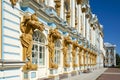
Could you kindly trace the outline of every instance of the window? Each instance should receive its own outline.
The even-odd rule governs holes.
[[[68,46],[68,52],[67,50],[68,55],[68,59],[66,60],[68,60],[68,64],[70,64],[71,60],[72,62],[71,57],[71,51],[72,49],[70,43]]]
[[[61,55],[60,57],[61,49],[61,44],[59,40],[56,40],[55,43],[55,59],[54,59],[56,64],[59,64],[60,66],[60,59]]]
[[[33,41],[32,54],[32,62],[33,64],[37,64],[41,66],[41,65],[45,65],[45,37],[41,32],[37,31],[35,31],[33,35]]]

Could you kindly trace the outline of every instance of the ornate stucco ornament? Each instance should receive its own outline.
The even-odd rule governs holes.
[[[31,60],[32,56],[31,58],[32,52],[33,39],[32,36],[33,34],[35,29],[37,29],[41,31],[45,30],[44,29],[44,25],[40,22],[39,22],[37,17],[35,13],[31,15],[26,14],[23,16],[23,20],[20,24],[20,29],[22,33],[21,37],[20,35],[20,40],[22,45],[23,51],[23,61],[27,62],[25,63],[27,64],[23,66],[23,71],[36,70],[37,68],[37,64],[32,64],[32,58]]]
[[[12,7],[14,7],[18,1],[19,0],[10,0],[10,1],[12,5]]]
[[[61,0],[54,0],[55,4],[56,2],[55,7],[56,11],[59,17],[60,15],[60,10],[61,4]]]
[[[77,2],[77,4],[81,4],[83,0],[76,0]]]
[[[54,61],[55,53],[55,46],[54,42],[58,39],[61,39],[61,36],[57,29],[50,29],[49,32],[48,39],[48,43],[47,47],[48,45],[49,55],[49,68],[52,69],[57,69],[58,67],[58,63],[57,65]]]

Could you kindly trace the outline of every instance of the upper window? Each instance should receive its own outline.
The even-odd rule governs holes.
[[[33,41],[32,54],[32,62],[33,64],[37,64],[41,66],[41,65],[45,65],[45,43],[46,39],[44,35],[40,32],[39,31],[35,31],[33,35]]]

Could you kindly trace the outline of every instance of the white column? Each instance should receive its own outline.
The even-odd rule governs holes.
[[[71,9],[70,7],[71,11],[71,24],[70,22],[71,27],[75,27],[75,0],[71,0],[70,2],[72,3],[70,3]]]
[[[85,35],[86,25],[85,14],[84,12],[82,16],[83,16],[83,37],[85,37]]]
[[[64,13],[65,15],[64,10],[64,0],[61,0],[61,4],[60,15],[61,18],[64,19]]]
[[[78,32],[81,33],[81,25],[82,27],[81,22],[81,13],[82,15],[81,9],[81,5],[80,4],[76,7],[78,7]]]
[[[54,0],[48,0],[48,6],[53,7],[51,8],[55,8],[55,5]]]
[[[111,58],[110,57],[110,50],[108,50],[108,66],[110,66],[111,59],[110,61]]]
[[[114,47],[114,66],[116,66],[116,51]]]
[[[0,60],[2,57],[2,46],[1,48],[2,44],[1,46],[2,40],[2,35],[1,37],[2,28],[2,1],[0,1],[0,12],[1,10],[0,15]]]
[[[90,33],[89,35],[90,29],[89,21],[90,20],[86,19],[86,37],[89,42],[90,38]]]

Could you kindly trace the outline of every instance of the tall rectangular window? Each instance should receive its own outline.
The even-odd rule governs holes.
[[[33,37],[33,41],[32,54],[32,63],[34,64],[38,64],[38,66],[42,66],[45,65],[45,36],[41,33],[39,31],[35,31],[37,32],[34,32]]]
[[[61,54],[60,56],[61,50],[61,44],[59,40],[55,41],[55,56],[54,60],[56,64],[60,65],[60,60]]]

